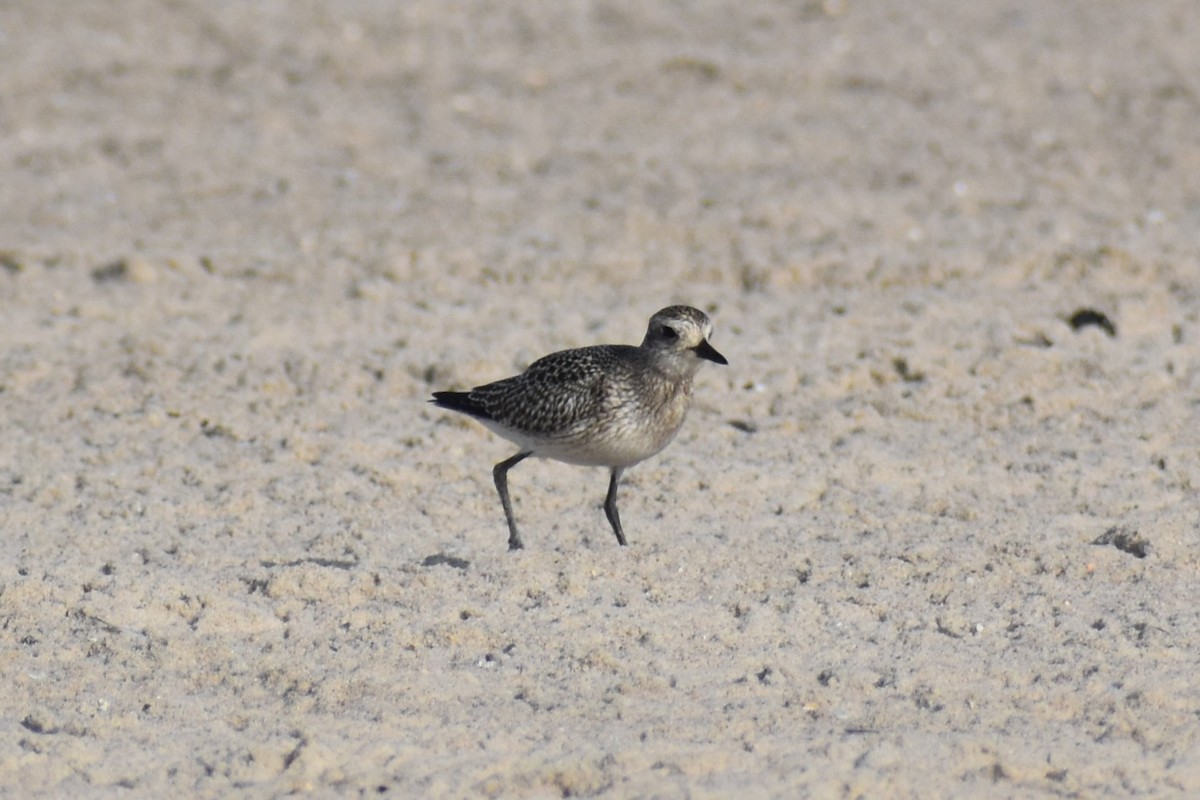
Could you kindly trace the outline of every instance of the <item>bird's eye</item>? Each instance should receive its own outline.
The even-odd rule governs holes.
[[[678,338],[678,333],[671,327],[665,325],[660,328],[660,336],[665,340],[671,341]]]

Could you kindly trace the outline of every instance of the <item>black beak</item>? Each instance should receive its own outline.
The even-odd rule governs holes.
[[[707,340],[702,340],[702,342],[693,349],[699,357],[721,365],[728,365],[727,359],[712,347]]]

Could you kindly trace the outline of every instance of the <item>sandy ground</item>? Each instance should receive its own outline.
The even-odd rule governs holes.
[[[1200,794],[1200,47],[1200,5],[1191,0],[824,2],[404,2],[52,0],[0,3],[0,794],[7,797],[450,796],[1168,797]],[[628,472],[621,503],[630,548],[617,548],[601,511],[605,472],[527,462],[510,479],[528,550],[511,555],[489,468],[513,451],[479,426],[428,406],[428,393],[507,376],[550,349],[639,339],[653,310],[677,301],[708,309],[730,367],[705,369],[685,431],[664,454]]]

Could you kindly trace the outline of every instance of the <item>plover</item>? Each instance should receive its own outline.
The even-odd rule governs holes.
[[[691,401],[693,378],[703,359],[724,365],[729,362],[707,342],[713,327],[706,313],[689,306],[669,306],[652,315],[642,345],[602,345],[560,351],[536,360],[522,374],[462,392],[448,391],[434,392],[432,404],[473,417],[498,435],[518,445],[518,453],[494,466],[493,475],[508,525],[510,551],[522,548],[507,488],[507,472],[530,455],[577,465],[608,467],[611,472],[604,510],[620,545],[626,545],[617,507],[617,486],[624,470],[660,452],[670,443],[682,425]]]

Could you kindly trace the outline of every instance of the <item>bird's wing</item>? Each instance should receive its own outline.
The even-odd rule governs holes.
[[[475,388],[470,393],[472,400],[483,406],[493,420],[531,433],[558,432],[569,429],[577,421],[594,417],[606,404],[606,377],[621,367],[622,359],[614,346],[597,346],[553,353],[536,361],[520,375]]]

